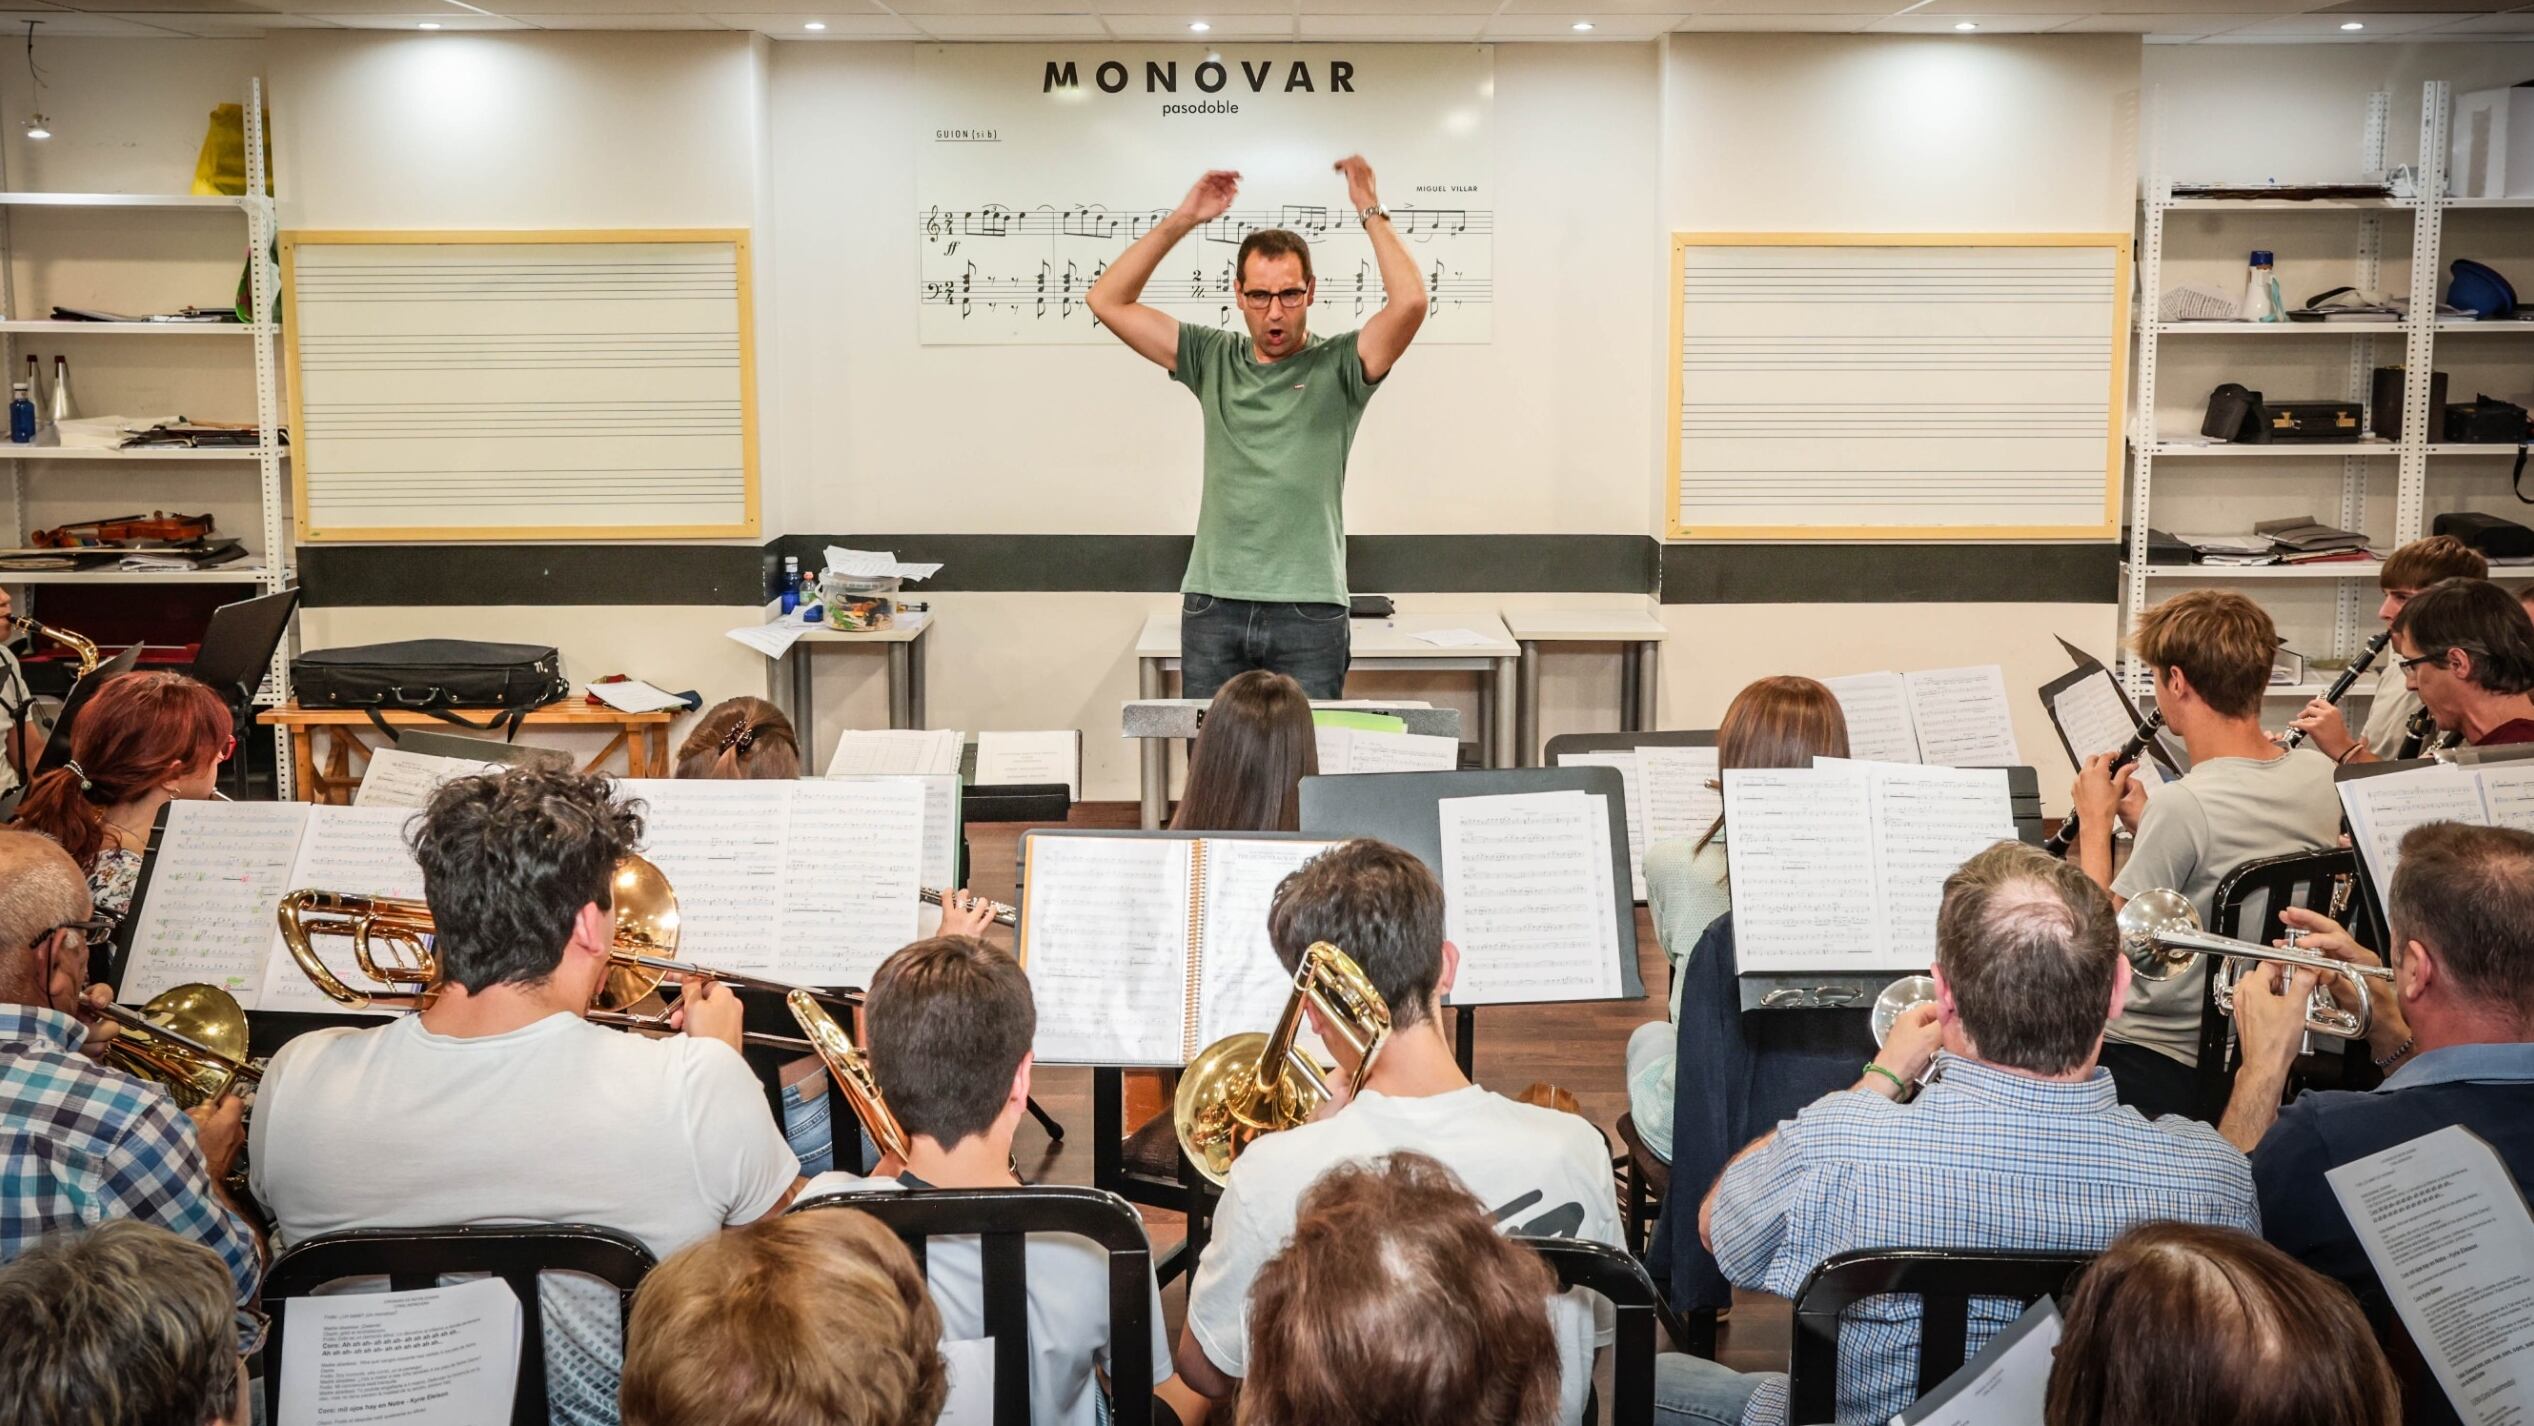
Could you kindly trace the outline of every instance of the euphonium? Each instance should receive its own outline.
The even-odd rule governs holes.
[[[424,901],[303,889],[286,894],[276,911],[282,938],[300,968],[328,997],[355,1009],[418,1009],[428,1003],[441,980],[437,958],[426,941],[435,925]],[[617,920],[608,973],[587,1016],[593,1023],[637,1030],[667,1030],[666,1016],[627,1013],[628,1008],[647,1000],[671,974],[790,994],[797,991],[839,1005],[852,1005],[858,997],[821,991],[736,972],[678,962],[679,914],[674,892],[663,873],[645,858],[629,854],[616,865],[610,889]],[[383,989],[361,990],[346,984],[318,955],[312,938],[322,935],[348,937],[360,972]],[[750,1033],[746,1043],[807,1053],[815,1047],[806,1039]]]
[[[1361,1058],[1354,1079],[1359,1086],[1368,1075],[1392,1028],[1390,1008],[1354,960],[1331,943],[1315,942],[1305,951],[1296,970],[1293,989],[1271,1034],[1247,1032],[1224,1037],[1201,1051],[1185,1068],[1173,1104],[1173,1123],[1180,1146],[1197,1169],[1212,1183],[1223,1184],[1236,1157],[1258,1136],[1303,1124],[1329,1095],[1327,1082],[1316,1064],[1296,1044],[1306,1000],[1318,1009],[1327,1029]]]
[[[10,616],[9,623],[17,629],[28,634],[45,638],[71,650],[77,661],[75,677],[84,678],[99,666],[101,659],[98,647],[93,641],[75,632],[44,625],[26,616]]]
[[[96,1012],[119,1027],[103,1051],[104,1062],[134,1075],[165,1085],[179,1107],[189,1109],[217,1100],[242,1082],[259,1082],[262,1068],[248,1060],[248,1024],[242,1008],[226,990],[207,984],[185,984],[161,992],[137,1011],[118,1005],[96,1006]]]
[[[2291,929],[2288,948],[2270,947],[2203,932],[2195,907],[2177,891],[2158,888],[2128,899],[2117,918],[2124,953],[2138,976],[2151,981],[2167,980],[2205,955],[2220,960],[2210,978],[2210,992],[2220,1012],[2232,1015],[2236,991],[2244,974],[2258,966],[2280,965],[2326,972],[2310,997],[2305,1024],[2309,1033],[2340,1039],[2362,1039],[2368,1027],[2371,1009],[2363,993],[2355,1007],[2344,1007],[2330,989],[2330,976],[2392,980],[2391,969],[2340,961],[2294,948],[2302,933]]]

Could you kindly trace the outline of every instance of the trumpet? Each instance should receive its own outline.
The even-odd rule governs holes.
[[[111,1004],[92,1007],[101,1017],[116,1023],[120,1031],[103,1049],[103,1062],[167,1087],[180,1109],[214,1102],[242,1083],[259,1083],[263,1067],[248,1060],[248,1025],[244,1011],[227,991],[215,986],[197,983],[177,986],[152,997],[139,1011]]]
[[[353,1009],[418,1009],[430,1002],[441,980],[436,955],[426,941],[435,927],[427,903],[407,898],[376,897],[305,889],[286,894],[276,911],[281,935],[299,968],[328,997]],[[631,1030],[667,1030],[667,1016],[630,1013],[672,974],[787,994],[798,993],[839,1006],[859,1004],[858,994],[822,991],[756,976],[676,961],[680,919],[674,891],[654,863],[630,854],[619,861],[611,879],[611,903],[618,912],[609,970],[587,1017],[594,1023]],[[349,937],[361,974],[384,989],[359,990],[340,979],[314,949],[318,935]],[[816,1050],[810,1040],[750,1032],[744,1043],[802,1053]]]
[[[27,616],[9,616],[8,623],[17,631],[49,640],[71,650],[76,660],[75,678],[84,678],[95,671],[102,661],[98,646],[91,640],[75,632],[42,624]]]
[[[1296,1042],[1306,1001],[1318,1009],[1330,1032],[1360,1057],[1355,1079],[1359,1085],[1367,1077],[1393,1026],[1389,1007],[1356,962],[1336,945],[1317,941],[1305,951],[1295,972],[1293,989],[1271,1033],[1245,1032],[1225,1037],[1203,1049],[1184,1071],[1173,1103],[1173,1126],[1182,1150],[1208,1180],[1221,1186],[1237,1156],[1259,1136],[1302,1124],[1331,1095],[1324,1074]]]
[[[1925,975],[1913,975],[1897,979],[1884,989],[1875,1001],[1870,1014],[1870,1024],[1874,1041],[1878,1048],[1883,1045],[1900,1017],[1921,1004],[1935,1003],[1938,990],[1933,979]]]
[[[1007,926],[1017,926],[1017,909],[1012,906],[982,898],[978,899],[991,911],[991,918],[995,923]],[[939,889],[926,887],[918,890],[919,901],[948,909],[947,897],[956,893]]]
[[[2323,972],[2326,978],[2315,986],[2308,1003],[2305,1026],[2309,1034],[2341,1039],[2360,1039],[2367,1033],[2371,1011],[2363,992],[2354,1008],[2343,1006],[2329,987],[2329,976],[2393,980],[2391,969],[2341,961],[2295,948],[2301,932],[2288,931],[2289,948],[2271,947],[2204,932],[2194,905],[2177,891],[2157,888],[2130,899],[2116,917],[2124,952],[2138,977],[2153,981],[2168,980],[2206,955],[2220,960],[2210,978],[2210,993],[2220,1012],[2231,1015],[2241,977],[2262,966],[2277,965]]]

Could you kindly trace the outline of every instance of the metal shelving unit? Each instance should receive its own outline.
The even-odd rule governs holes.
[[[2146,558],[2155,480],[2163,462],[2255,458],[2341,461],[2342,477],[2336,523],[2343,528],[2364,529],[2370,462],[2391,458],[2399,463],[2395,541],[2412,538],[2420,525],[2427,445],[2415,440],[2280,446],[2199,445],[2164,438],[2155,424],[2160,343],[2171,337],[2339,340],[2348,343],[2347,397],[2367,402],[2379,338],[2400,337],[2405,355],[2404,432],[2421,432],[2426,421],[2430,345],[2437,322],[2428,320],[2297,323],[2141,323],[2136,367],[2127,548],[2122,568],[2122,626],[2128,629],[2149,602],[2149,584],[2188,580],[2203,584],[2281,580],[2336,584],[2331,657],[2348,658],[2356,652],[2373,562],[2290,566],[2155,565]],[[2318,200],[2176,198],[2162,159],[2160,114],[2150,144],[2139,265],[2142,310],[2152,311],[2162,295],[2166,218],[2170,213],[2355,214],[2354,286],[2378,287],[2386,218],[2412,225],[2412,313],[2434,314],[2440,203],[2409,198]],[[2447,86],[2433,82],[2424,88],[2419,193],[2442,194]],[[2361,171],[2383,170],[2391,96],[2379,93],[2370,97],[2359,155]],[[2152,695],[2151,673],[2125,652],[2119,662],[2122,682],[2136,698]],[[2295,697],[2295,689],[2273,688],[2271,697]]]
[[[168,571],[0,572],[0,583],[19,585],[229,584],[251,586],[261,593],[277,592],[293,582],[284,516],[286,500],[277,324],[269,320],[229,324],[76,322],[14,317],[0,321],[0,369],[16,370],[11,338],[17,334],[128,338],[218,337],[243,339],[252,356],[259,441],[254,449],[188,450],[98,450],[0,445],[0,462],[5,464],[14,541],[26,536],[26,484],[32,469],[57,462],[136,461],[216,467],[204,477],[232,478],[236,467],[252,466],[257,480],[261,559],[202,570]],[[262,320],[275,311],[277,277],[268,259],[277,235],[277,213],[267,191],[261,80],[251,80],[244,108],[247,194],[237,197],[184,194],[97,194],[0,191],[0,314],[17,311],[9,212],[17,208],[220,210],[242,215],[246,225],[250,311]],[[295,628],[276,655],[256,696],[260,704],[289,699],[288,657],[297,640]],[[275,728],[276,794],[286,800],[293,795],[288,734]],[[226,343],[212,342],[205,359],[234,360]],[[145,213],[135,212],[130,221],[147,222]]]

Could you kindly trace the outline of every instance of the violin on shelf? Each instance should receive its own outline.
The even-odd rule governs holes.
[[[178,543],[207,539],[214,531],[213,515],[170,515],[163,511],[155,511],[146,516],[136,514],[68,524],[61,527],[35,531],[30,536],[31,545],[40,548],[73,548],[117,546],[143,541]]]

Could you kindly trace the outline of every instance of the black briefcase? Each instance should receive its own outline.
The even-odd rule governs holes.
[[[441,639],[425,639],[306,652],[291,660],[294,697],[302,708],[367,709],[383,730],[387,725],[376,714],[400,710],[428,714],[440,721],[481,730],[502,727],[513,733],[528,711],[567,696],[571,686],[561,673],[559,651],[553,647]],[[449,711],[457,708],[502,710],[501,715],[479,725]]]

